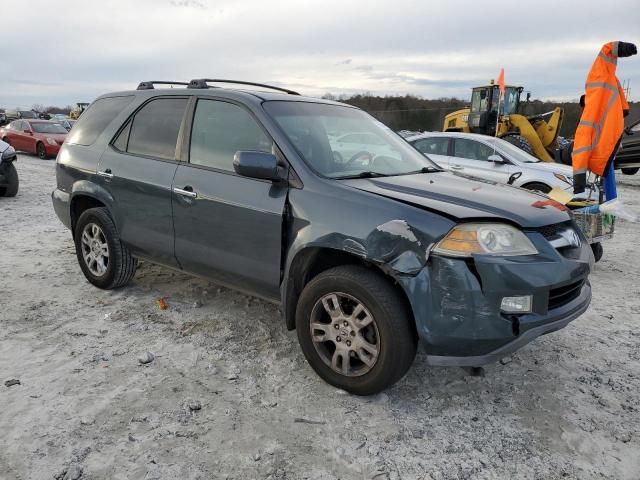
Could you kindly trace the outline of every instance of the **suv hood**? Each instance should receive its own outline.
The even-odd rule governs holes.
[[[505,219],[517,224],[523,228],[535,228],[547,225],[569,221],[569,214],[552,205],[532,206],[537,202],[544,202],[550,200],[545,196],[522,189],[488,181],[445,172],[365,179],[347,179],[338,181],[348,186],[427,209],[460,220],[483,219]]]

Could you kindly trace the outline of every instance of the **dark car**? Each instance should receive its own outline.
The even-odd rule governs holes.
[[[42,159],[44,159],[56,156],[68,133],[66,129],[61,125],[54,122],[43,120],[17,120],[12,122],[8,125],[0,129],[0,138],[5,142],[9,143],[17,150],[36,154]]]
[[[38,115],[34,112],[29,110],[19,110],[18,112],[19,118],[24,119],[38,119]]]
[[[0,141],[0,197],[12,197],[17,194],[19,186],[19,177],[14,163],[17,159],[15,149],[5,142]]]
[[[615,158],[615,165],[616,169],[620,168],[623,174],[632,175],[636,174],[640,169],[640,120],[638,120],[626,128],[622,138],[620,146]]]
[[[70,133],[57,158],[57,187],[51,195],[58,218],[72,231],[79,263],[87,280],[101,289],[121,287],[133,278],[139,258],[201,276],[280,304],[287,328],[296,329],[302,351],[316,372],[331,384],[357,394],[373,394],[400,380],[414,360],[418,339],[425,345],[429,364],[477,367],[498,360],[543,334],[561,329],[587,309],[592,295],[588,277],[594,259],[588,244],[564,207],[543,196],[493,182],[469,179],[442,170],[378,121],[357,108],[331,101],[304,97],[288,90],[273,93],[209,87],[211,81],[193,80],[188,88],[155,89],[152,82],[142,83],[137,90],[103,95],[90,106]],[[369,133],[374,142],[350,156],[332,150],[329,132],[335,137],[351,132]],[[393,155],[371,153],[390,150]]]

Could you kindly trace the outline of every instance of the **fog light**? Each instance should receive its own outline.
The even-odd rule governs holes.
[[[528,295],[526,296],[503,297],[501,304],[501,310],[506,313],[526,313],[531,312],[532,302],[532,295]]]

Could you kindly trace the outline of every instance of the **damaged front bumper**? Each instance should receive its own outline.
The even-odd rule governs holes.
[[[419,337],[426,348],[428,364],[438,365],[475,367],[494,362],[520,348],[541,335],[561,329],[584,312],[590,304],[591,288],[587,278],[594,259],[585,240],[579,247],[563,251],[555,250],[538,232],[529,235],[540,254],[520,257],[495,257],[480,255],[465,259],[431,255],[425,267],[415,276],[403,276],[398,278],[410,301]],[[500,311],[503,297],[532,295],[532,312],[521,314],[508,314]]]

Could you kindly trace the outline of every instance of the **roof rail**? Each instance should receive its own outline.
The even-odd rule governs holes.
[[[235,80],[215,79],[194,79],[189,82],[188,88],[197,89],[201,89],[210,88],[209,83],[223,83],[245,85],[253,86],[270,89],[293,95],[300,95],[299,93],[291,90],[274,86],[263,84],[251,82]]]
[[[155,89],[154,84],[169,85],[183,85],[188,86],[189,84],[188,82],[166,81],[144,81],[140,82],[136,90],[146,90]]]

